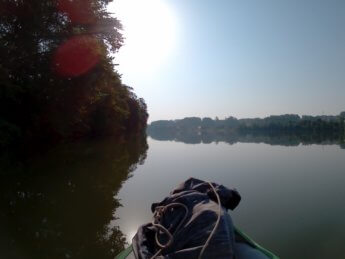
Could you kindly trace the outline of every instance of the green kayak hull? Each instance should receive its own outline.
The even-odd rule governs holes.
[[[268,250],[264,248],[257,243],[253,240],[247,235],[243,232],[237,228],[235,226],[235,234],[238,235],[247,243],[253,248],[259,251],[263,254],[268,258],[273,259],[278,259],[280,258]],[[133,253],[133,249],[131,244],[129,247],[124,250],[118,255],[117,254],[116,259],[123,259],[130,258],[128,257],[134,258]]]

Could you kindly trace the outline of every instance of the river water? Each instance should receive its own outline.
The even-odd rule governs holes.
[[[304,145],[294,141],[277,142],[242,140],[231,142],[192,142],[198,144],[189,144],[176,140],[157,140],[150,137],[145,140],[124,142],[120,144],[108,140],[61,147],[4,171],[1,178],[0,258],[113,258],[131,239],[140,225],[151,220],[150,204],[163,199],[176,185],[190,177],[213,181],[238,190],[242,197],[241,203],[231,214],[236,225],[262,245],[283,258],[345,258],[345,149],[340,145],[329,142]]]

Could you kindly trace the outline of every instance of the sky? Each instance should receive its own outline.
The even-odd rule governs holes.
[[[136,94],[146,100],[150,116],[149,121],[164,119],[177,119],[192,116],[218,118],[233,116],[238,118],[255,117],[292,113],[302,115],[338,114],[345,109],[345,0],[145,0],[116,0],[111,9],[124,25],[125,44],[117,55],[115,62],[125,84],[133,87]]]

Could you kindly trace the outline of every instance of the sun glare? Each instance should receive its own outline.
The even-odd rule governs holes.
[[[176,20],[171,9],[164,0],[115,0],[109,7],[109,11],[123,23],[123,33],[125,40],[124,45],[116,56],[122,73],[131,72],[142,72],[146,73],[154,70],[170,55],[175,44],[176,36]]]

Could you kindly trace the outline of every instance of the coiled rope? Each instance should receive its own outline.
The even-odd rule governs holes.
[[[155,239],[156,243],[160,248],[150,259],[155,259],[159,255],[160,255],[163,250],[169,247],[173,243],[174,239],[174,235],[182,226],[187,217],[189,212],[188,208],[185,204],[181,203],[172,203],[165,206],[160,206],[156,207],[154,214],[154,219],[152,225],[158,229],[155,234]],[[180,222],[173,235],[169,230],[165,228],[161,223],[160,225],[160,220],[168,208],[181,207],[185,209],[185,214],[183,218]],[[203,255],[205,250],[209,244],[218,227],[220,221],[221,211],[222,210],[221,205],[220,198],[212,183],[208,182],[212,189],[217,199],[218,207],[217,220],[212,231],[208,237],[205,243],[202,247],[201,251],[197,259],[201,259]],[[160,231],[164,232],[168,237],[168,242],[165,244],[161,244],[158,238],[158,234]]]

